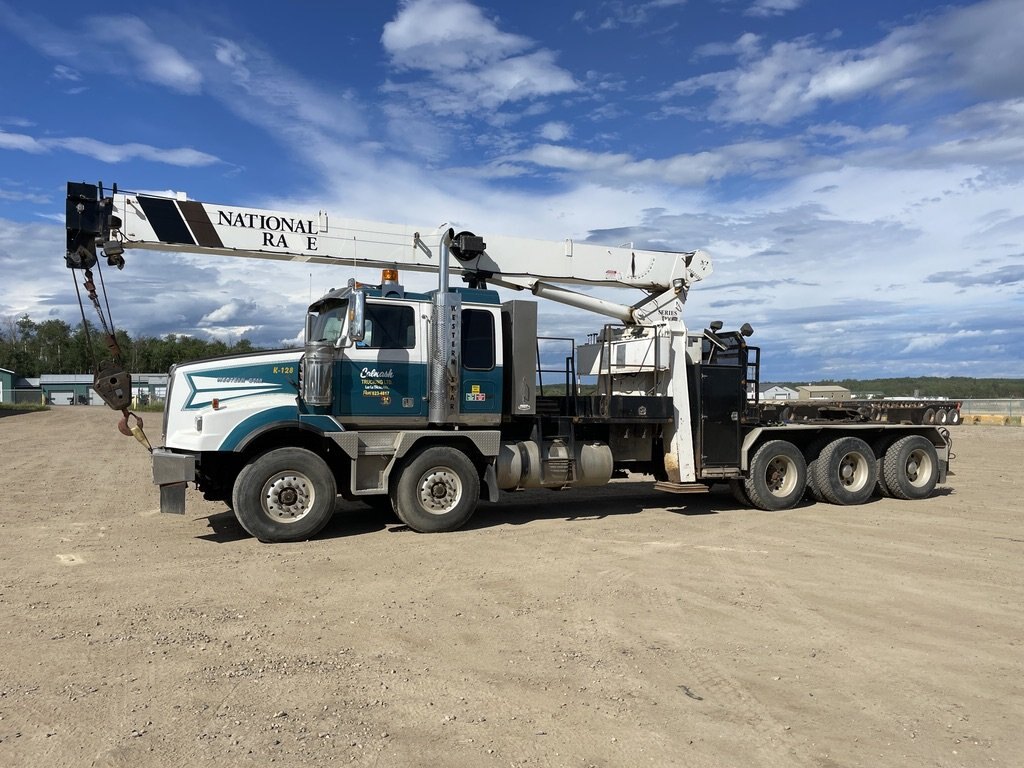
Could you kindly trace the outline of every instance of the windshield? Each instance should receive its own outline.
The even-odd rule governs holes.
[[[347,317],[348,301],[342,301],[331,304],[318,314],[313,316],[310,333],[307,341],[326,341],[336,344],[343,335]]]

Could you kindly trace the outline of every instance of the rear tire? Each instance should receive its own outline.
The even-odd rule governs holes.
[[[749,497],[746,492],[744,479],[730,479],[728,483],[731,493],[736,502],[746,509],[753,506]]]
[[[815,460],[811,477],[811,484],[828,502],[839,505],[853,505],[863,503],[869,499],[875,489],[877,478],[877,471],[875,457],[867,443],[859,438],[848,436],[836,439],[825,446],[819,457]]]
[[[427,447],[400,468],[398,479],[392,486],[391,497],[395,513],[409,528],[422,533],[454,531],[464,525],[476,509],[480,493],[480,478],[475,466],[466,454],[454,448],[442,446]]]
[[[766,443],[757,450],[750,462],[749,473],[744,482],[744,489],[751,505],[763,510],[774,511],[791,508],[801,499],[806,489],[807,473],[805,458],[798,448],[790,442],[782,440],[774,440]]]
[[[823,436],[819,436],[810,443],[805,452],[805,460],[807,464],[807,494],[815,501],[823,503],[827,503],[828,500],[821,494],[814,483],[815,469],[817,462],[825,448],[832,441],[831,437]]]
[[[871,447],[875,458],[876,472],[877,478],[876,485],[876,489],[880,496],[885,497],[891,497],[892,493],[886,484],[884,474],[884,458],[885,454],[895,439],[889,435],[875,440]]]
[[[330,520],[334,511],[337,494],[334,475],[323,459],[313,452],[299,448],[280,448],[266,452],[248,463],[239,474],[233,487],[232,504],[236,518],[244,529],[262,542],[291,542],[310,538],[320,531]]]
[[[925,498],[932,493],[937,483],[939,466],[937,454],[934,445],[927,439],[919,435],[910,435],[896,441],[886,453],[883,465],[886,484],[894,497],[907,500]]]

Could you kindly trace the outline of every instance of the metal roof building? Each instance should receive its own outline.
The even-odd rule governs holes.
[[[805,385],[797,387],[798,395],[798,399],[840,400],[848,399],[852,398],[852,392],[846,388],[836,385]]]
[[[31,403],[42,403],[42,393],[38,386],[15,372],[4,368],[0,368],[0,404]]]
[[[103,405],[103,400],[91,389],[95,377],[91,374],[43,374],[40,378],[40,386],[45,394],[48,403],[55,405]],[[164,399],[168,380],[168,374],[132,374],[132,391],[133,401],[139,401],[143,404]]]

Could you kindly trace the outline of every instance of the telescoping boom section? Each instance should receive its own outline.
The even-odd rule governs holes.
[[[103,262],[122,269],[126,250],[139,249],[381,268],[379,285],[356,283],[325,294],[306,309],[304,347],[178,365],[171,370],[161,436],[152,456],[163,511],[184,512],[186,484],[194,482],[208,500],[227,502],[246,531],[264,541],[291,541],[315,535],[349,499],[385,505],[416,532],[448,531],[464,525],[482,497],[496,502],[505,493],[534,488],[566,489],[604,484],[615,478],[653,478],[661,489],[681,493],[704,493],[717,483],[728,484],[742,503],[772,511],[791,507],[806,496],[837,504],[858,504],[874,493],[920,499],[945,479],[949,460],[949,431],[933,425],[873,420],[856,409],[784,411],[757,402],[761,351],[747,342],[754,330],[724,331],[720,322],[689,333],[682,312],[689,289],[713,271],[704,251],[667,251],[506,236],[450,226],[401,225],[317,214],[211,204],[72,183],[68,187],[66,264],[85,273],[86,293],[103,316],[92,273]],[[604,321],[586,342],[538,327],[537,299],[553,301],[598,314]],[[111,359],[97,364],[97,391],[124,416],[121,430],[144,439],[140,423],[130,423],[130,382],[114,345]],[[438,287],[423,293],[405,289],[400,278],[403,271],[435,273]],[[634,299],[620,304],[589,288],[633,289]]]
[[[95,261],[98,245],[110,256],[129,248],[354,266],[389,267],[436,274],[439,270],[440,241],[451,234],[452,274],[502,277],[515,281],[548,281],[563,284],[624,287],[659,292],[702,279],[712,271],[709,257],[700,251],[680,252],[657,251],[582,243],[569,239],[553,241],[487,234],[486,241],[468,231],[453,232],[448,224],[419,226],[360,220],[331,215],[322,210],[315,213],[266,210],[115,191],[105,195],[96,184],[69,184],[67,219],[69,267],[88,266]]]

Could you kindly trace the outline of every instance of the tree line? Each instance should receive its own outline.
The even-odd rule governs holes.
[[[33,321],[27,313],[19,317],[7,316],[0,319],[0,366],[26,377],[36,377],[42,374],[93,374],[94,359],[102,360],[110,358],[105,335],[90,321],[87,335],[81,323],[74,326],[60,319],[50,319],[40,322]],[[962,377],[901,377],[903,378],[823,380],[814,384],[837,384],[859,394],[871,393],[884,396],[944,397],[956,399],[1024,398],[1024,379],[1009,379]],[[165,373],[172,365],[210,357],[253,352],[261,350],[244,337],[231,345],[218,340],[209,341],[186,335],[171,334],[161,337],[141,336],[133,338],[123,330],[116,330],[115,335],[126,370],[133,373]],[[546,384],[545,393],[554,394],[564,390],[564,386]],[[773,382],[793,388],[809,382]],[[772,382],[761,382],[762,390],[772,386]]]
[[[95,324],[88,322],[87,332],[81,323],[74,326],[58,318],[37,322],[25,314],[17,318],[10,316],[0,319],[0,366],[26,377],[37,377],[43,374],[90,374],[94,372],[94,360],[102,361],[111,357],[106,336]],[[133,338],[123,330],[115,330],[115,336],[125,368],[132,373],[164,373],[173,365],[199,359],[257,351],[261,349],[244,338],[231,345],[218,340],[210,341],[184,335],[171,334],[161,337],[141,336]]]
[[[955,400],[974,399],[1024,398],[1024,379],[979,378],[969,377],[900,377],[902,378],[828,380],[811,382],[816,385],[839,385],[856,394],[872,394],[890,397],[912,396],[929,397],[942,397]],[[780,386],[786,386],[794,389],[809,382],[775,382]],[[766,389],[774,384],[762,382],[761,389]]]

